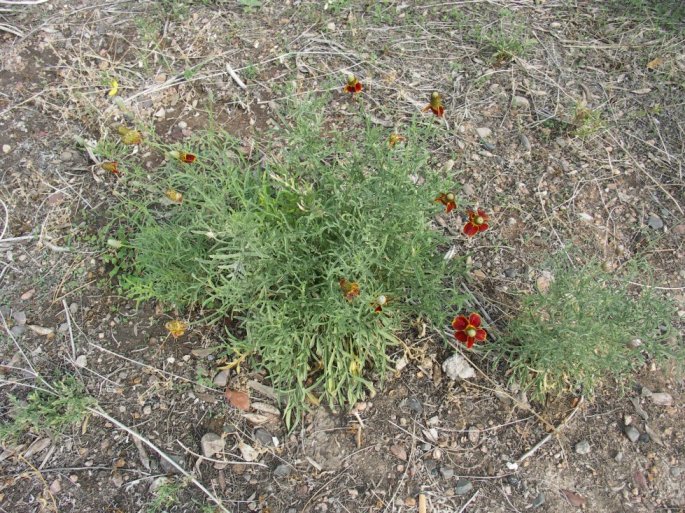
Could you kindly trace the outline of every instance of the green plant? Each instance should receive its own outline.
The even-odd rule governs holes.
[[[137,223],[128,243],[135,254],[134,271],[120,281],[129,294],[139,300],[155,298],[184,307],[200,307],[206,324],[230,317],[238,321],[242,333],[228,333],[227,353],[239,358],[252,353],[254,364],[266,369],[275,388],[287,394],[286,422],[295,421],[308,402],[352,403],[373,388],[371,377],[382,378],[386,370],[386,348],[420,316],[439,326],[445,323],[464,300],[457,291],[463,267],[459,259],[445,261],[439,251],[448,241],[429,224],[441,207],[433,201],[439,192],[455,189],[428,169],[430,154],[421,145],[434,128],[408,127],[406,146],[389,148],[388,135],[362,117],[345,131],[328,131],[324,126],[326,98],[299,106],[284,119],[271,148],[259,149],[264,157],[253,163],[240,157],[237,141],[222,132],[210,131],[199,136],[192,147],[198,158],[192,166],[171,162],[155,172],[155,184],[142,186],[144,173],[128,177],[139,193],[122,194],[121,214]],[[164,205],[161,199],[167,186],[184,193],[182,205]],[[359,295],[349,295],[345,283],[358,283]],[[376,309],[381,295],[388,302],[379,313]],[[148,188],[157,189],[151,196],[144,193]]]
[[[88,408],[94,406],[96,402],[84,389],[83,384],[73,376],[67,376],[43,388],[37,389],[30,392],[24,402],[20,401],[14,396],[9,395],[10,407],[9,421],[0,425],[0,440],[15,440],[24,433],[29,432],[40,434],[46,433],[52,436],[59,435],[68,427],[83,420],[87,414]]]
[[[612,378],[622,385],[633,370],[649,359],[664,361],[669,358],[682,362],[685,351],[673,338],[671,323],[674,312],[673,304],[658,295],[649,287],[636,288],[628,283],[638,276],[640,280],[648,279],[647,271],[635,268],[626,276],[618,277],[604,271],[599,263],[590,263],[579,269],[564,266],[561,261],[555,261],[552,281],[547,291],[534,293],[525,298],[520,313],[508,324],[508,334],[488,349],[496,355],[496,362],[505,361],[510,368],[510,383],[515,383],[529,392],[534,399],[543,400],[547,394],[558,394],[565,390],[580,388],[583,394],[591,395],[596,386]]]
[[[572,131],[574,135],[581,138],[585,138],[593,135],[605,127],[604,121],[602,119],[600,111],[591,109],[582,104],[578,104],[575,108],[572,124],[575,127]]]
[[[154,491],[154,497],[150,503],[145,507],[145,513],[161,513],[178,502],[178,496],[180,492],[187,485],[182,481],[169,480],[162,482]]]
[[[532,46],[533,40],[528,39],[526,25],[518,20],[513,14],[504,9],[500,14],[500,22],[495,26],[477,27],[472,31],[472,35],[485,52],[489,54],[494,62],[498,65],[509,61],[515,57],[524,55],[527,50]]]

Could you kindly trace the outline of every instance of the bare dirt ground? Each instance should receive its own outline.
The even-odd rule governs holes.
[[[570,245],[616,269],[637,255],[648,260],[663,290],[685,314],[685,19],[679,2],[599,1],[282,1],[138,1],[53,0],[34,6],[0,6],[0,229],[1,337],[2,422],[10,422],[8,393],[22,398],[35,380],[17,346],[44,377],[75,373],[106,413],[150,441],[204,485],[230,512],[418,512],[421,493],[430,512],[622,512],[685,511],[685,383],[666,369],[647,365],[624,396],[608,385],[591,402],[562,398],[541,406],[505,394],[506,369],[492,374],[486,361],[473,360],[488,373],[458,384],[441,375],[440,365],[452,352],[427,334],[407,338],[409,350],[391,355],[400,364],[378,395],[356,406],[351,413],[315,409],[291,435],[282,426],[263,376],[250,370],[216,377],[218,332],[196,329],[177,341],[167,338],[165,318],[154,304],[137,305],[118,295],[108,273],[106,237],[100,233],[118,180],[95,165],[73,136],[97,141],[122,114],[107,93],[114,78],[126,107],[166,141],[181,140],[215,120],[249,146],[269,127],[283,100],[333,90],[329,113],[342,126],[352,105],[340,91],[346,73],[355,73],[366,86],[361,97],[379,125],[399,127],[422,109],[433,89],[442,92],[447,113],[442,121],[425,114],[425,122],[440,124],[440,142],[433,150],[435,168],[462,184],[464,198],[494,211],[492,230],[474,242],[454,237],[461,250],[474,256],[471,287],[494,326],[505,325],[524,295],[533,290],[549,256]],[[93,416],[55,440],[30,433],[0,451],[0,512],[220,512],[202,491],[150,448],[140,449],[137,439],[101,417]],[[247,417],[227,404],[222,394],[227,386],[246,389],[261,406]],[[201,461],[201,439],[210,432],[222,437],[223,451],[211,461]],[[671,403],[658,405],[648,391],[670,393]],[[626,434],[627,423],[641,434],[633,443]],[[544,423],[561,427],[549,439]],[[228,67],[246,83],[239,88]],[[521,459],[542,440],[539,450]]]

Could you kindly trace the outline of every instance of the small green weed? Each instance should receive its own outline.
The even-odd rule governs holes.
[[[145,513],[160,513],[166,510],[172,506],[178,503],[179,499],[178,494],[184,489],[186,485],[183,481],[170,480],[160,485],[154,492],[154,498],[145,508]]]
[[[670,358],[682,362],[685,352],[673,339],[671,324],[674,306],[645,286],[639,293],[629,287],[628,281],[648,279],[647,272],[639,273],[636,268],[626,277],[618,277],[603,271],[599,263],[591,263],[580,269],[569,268],[556,261],[553,281],[546,293],[534,293],[525,298],[521,311],[508,325],[508,335],[489,348],[497,355],[496,361],[506,361],[510,368],[510,383],[516,383],[529,392],[533,399],[542,400],[549,394],[580,388],[583,394],[591,396],[596,386],[613,378],[620,384],[624,383],[632,370],[640,366],[648,359],[663,361]]]
[[[500,18],[499,22],[493,26],[477,27],[472,31],[472,35],[487,54],[489,54],[495,65],[501,65],[509,61],[515,57],[524,55],[535,41],[527,38],[527,30],[525,24],[517,19],[511,12],[504,10],[500,12]]]
[[[582,138],[586,138],[597,133],[605,127],[605,124],[601,116],[601,112],[598,110],[591,109],[582,104],[577,104],[575,110],[572,123],[575,128],[573,130],[573,135]]]
[[[71,425],[80,423],[87,414],[88,408],[95,405],[95,399],[87,394],[81,382],[72,376],[67,376],[50,384],[50,389],[33,390],[29,393],[25,402],[21,402],[15,396],[8,396],[11,404],[9,421],[0,425],[0,440],[15,440],[26,432],[55,436],[60,434]]]
[[[386,370],[386,347],[397,342],[397,336],[420,317],[440,327],[460,308],[463,298],[458,292],[463,267],[459,259],[445,261],[438,249],[448,243],[442,234],[430,227],[431,218],[442,208],[433,201],[439,192],[454,190],[454,183],[446,183],[428,168],[430,154],[421,145],[435,128],[408,127],[406,145],[389,149],[387,133],[376,128],[362,116],[347,132],[327,132],[324,127],[326,98],[295,107],[282,122],[278,146],[259,150],[267,158],[251,163],[240,157],[238,142],[225,134],[209,130],[185,148],[199,155],[197,161],[190,166],[173,161],[155,172],[155,184],[141,185],[148,177],[144,170],[127,175],[132,189],[121,205],[119,215],[136,223],[127,243],[134,253],[134,271],[120,280],[129,295],[141,301],[154,298],[183,307],[199,307],[207,324],[228,318],[237,320],[245,336],[228,333],[227,352],[233,356],[254,355],[253,363],[266,369],[274,386],[289,395],[285,421],[292,424],[309,402],[354,403],[367,391],[373,392],[372,377],[382,378]],[[170,205],[162,200],[167,186],[184,194],[182,205]],[[346,297],[345,283],[357,283],[360,293]],[[388,302],[380,312],[374,311],[381,295]],[[419,187],[412,182],[412,177],[426,181]]]

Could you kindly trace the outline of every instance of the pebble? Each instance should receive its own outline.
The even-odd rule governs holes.
[[[36,291],[35,287],[34,289],[31,289],[22,294],[20,298],[22,301],[26,301],[32,298]]]
[[[590,444],[587,440],[583,440],[583,441],[578,442],[575,447],[575,450],[577,454],[585,455],[590,453],[591,452],[591,448]]]
[[[455,353],[455,354],[443,362],[442,368],[447,377],[453,380],[461,379],[464,380],[470,378],[475,377],[475,371],[473,368],[459,353]]]
[[[225,445],[225,440],[220,436],[215,433],[209,432],[202,436],[200,443],[201,443],[202,454],[206,457],[212,458],[215,454],[223,452]]]
[[[640,436],[640,433],[634,426],[630,425],[625,428],[625,433],[631,442],[637,442]]]
[[[76,314],[78,312],[79,306],[77,303],[74,302],[69,305],[69,310],[72,315]]]
[[[290,465],[284,464],[279,464],[275,469],[273,473],[274,477],[279,478],[284,478],[288,476],[289,476],[292,471],[292,467]]]
[[[333,22],[329,22],[327,25],[327,29],[330,31],[335,31],[336,27],[335,23]]]
[[[508,268],[504,270],[504,273],[507,278],[514,278],[516,277],[518,273],[517,269],[513,268]]]
[[[416,504],[417,502],[415,498],[411,497],[407,497],[404,501],[405,506],[414,508],[412,507],[416,506]]]
[[[168,474],[180,474],[180,471],[165,459],[161,457],[160,461],[160,465],[163,471]],[[176,454],[171,453],[167,453],[167,456],[177,464],[182,467],[184,462],[183,460],[183,456]]]
[[[454,470],[451,468],[447,467],[443,467],[440,469],[440,473],[444,479],[451,479],[454,475]]]
[[[164,119],[166,115],[166,112],[164,108],[160,108],[157,112],[154,113],[155,117],[162,119]]]
[[[59,158],[62,162],[66,162],[70,161],[74,158],[74,154],[72,151],[68,150],[63,150],[65,151],[62,151]]]
[[[181,121],[178,123],[178,127],[182,129],[188,128],[187,127],[187,122],[183,121]]]
[[[532,508],[537,508],[541,506],[545,503],[545,499],[546,499],[544,492],[540,492],[534,500],[532,504]]]
[[[214,384],[220,387],[225,387],[228,381],[229,375],[230,375],[230,371],[226,369],[219,371],[215,376],[213,380]]]
[[[623,459],[624,457],[624,453],[620,451],[619,452],[618,451],[614,457],[614,459],[615,461],[620,463]]]
[[[85,368],[87,365],[87,359],[86,355],[80,355],[76,358],[75,362],[75,366],[79,368]]]
[[[639,441],[643,443],[648,443],[650,440],[651,439],[648,433],[643,433],[639,435]]]
[[[152,411],[152,409],[150,405],[145,405],[142,411],[145,416],[150,415]]]
[[[474,196],[476,191],[474,187],[469,182],[462,187],[462,191],[464,195],[469,196]]]
[[[261,428],[257,428],[254,433],[254,437],[264,446],[269,446],[273,445],[273,438],[272,434],[265,429]]]
[[[486,127],[480,127],[475,129],[479,137],[483,139],[487,139],[492,133],[491,129]]]
[[[655,230],[659,230],[663,228],[664,226],[662,219],[658,216],[654,214],[650,214],[650,215],[647,221],[647,225],[651,228]]]
[[[7,144],[5,144],[2,146],[2,150],[4,154],[8,154],[11,150],[11,146]]]
[[[512,105],[514,108],[525,109],[529,109],[530,105],[530,103],[528,99],[524,97],[520,96],[514,96],[512,100]]]
[[[672,228],[672,232],[677,235],[681,235],[679,236],[685,235],[685,224],[679,224]]]
[[[416,397],[412,396],[406,399],[406,407],[412,412],[418,415],[423,414],[423,407],[420,401]]]
[[[26,330],[25,326],[14,325],[10,330],[10,332],[15,338],[19,338]]]
[[[25,325],[27,321],[27,317],[25,312],[23,311],[16,311],[18,312],[13,312],[12,317],[17,324],[21,326]]]
[[[652,393],[650,397],[652,402],[657,405],[662,406],[672,406],[673,402],[673,398],[670,394],[666,393]]]
[[[671,467],[670,472],[671,476],[678,479],[685,469],[684,467],[677,467],[673,466],[675,467]]]
[[[473,488],[473,484],[469,480],[465,479],[459,479],[456,484],[454,490],[456,495],[464,495],[470,492]]]

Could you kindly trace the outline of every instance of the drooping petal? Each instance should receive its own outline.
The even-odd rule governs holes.
[[[354,87],[356,93],[357,92],[361,92],[363,88],[362,84],[359,82],[357,82]]]
[[[466,346],[469,350],[474,345],[475,341],[475,337],[468,337],[467,339]]]
[[[486,223],[482,223],[484,224],[478,225],[478,228],[479,232],[486,231],[489,227],[490,226]]]
[[[479,231],[478,226],[473,223],[470,221],[465,224],[463,231],[467,236],[471,237],[475,236],[478,232]]]
[[[468,320],[465,316],[461,315],[454,318],[452,322],[452,327],[456,330],[465,330],[468,325]]]
[[[456,208],[456,203],[452,201],[448,201],[446,205],[446,213],[449,213]]]
[[[487,333],[486,330],[482,329],[478,329],[475,336],[475,339],[480,342],[484,341],[487,337]]]
[[[455,331],[454,335],[457,340],[463,343],[466,343],[468,339],[468,338],[465,332],[463,331]]]
[[[476,313],[471,313],[468,320],[469,324],[470,325],[476,328],[480,327],[482,322],[481,319],[480,315]]]
[[[478,213],[477,211],[478,216],[482,217],[482,218],[485,222],[489,221],[489,216],[484,210],[480,209],[478,209]]]

